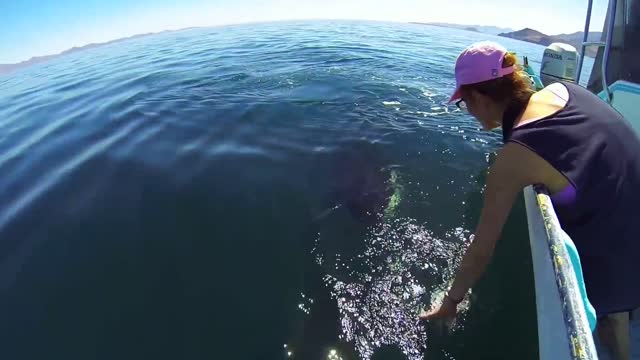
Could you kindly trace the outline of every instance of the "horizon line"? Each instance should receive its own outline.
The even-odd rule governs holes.
[[[80,45],[74,45],[59,52],[31,56],[27,59],[11,63],[0,63],[0,66],[17,66],[40,58],[62,56],[74,49],[80,50],[85,47],[92,45],[96,46],[109,44],[115,42],[127,40],[135,37],[150,36],[170,32],[175,32],[194,29],[199,29],[220,27],[240,25],[262,24],[286,22],[307,21],[322,21],[371,22],[392,23],[440,26],[437,24],[443,24],[464,26],[475,27],[490,27],[501,28],[503,27],[492,25],[468,24],[460,24],[447,22],[431,21],[424,22],[422,21],[400,21],[372,19],[352,19],[330,18],[303,18],[299,19],[263,20],[207,25],[199,25],[173,29],[170,28],[158,31],[133,34],[100,42],[90,42]],[[526,29],[538,31],[529,27],[524,27],[518,30],[514,30],[514,32]],[[573,33],[582,32],[584,29],[573,31]],[[567,34],[572,33],[559,33],[551,36]]]

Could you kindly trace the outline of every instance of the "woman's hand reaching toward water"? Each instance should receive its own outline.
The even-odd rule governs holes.
[[[527,159],[531,152],[521,145],[514,143],[508,143],[499,153],[487,176],[487,185],[483,195],[483,205],[478,225],[471,241],[458,268],[449,292],[453,297],[446,295],[440,305],[419,315],[421,320],[444,319],[452,320],[457,314],[457,305],[464,296],[475,283],[490,262],[498,239],[517,195],[526,185],[541,182],[530,176],[531,168],[522,166],[522,159]]]
[[[447,295],[445,295],[440,305],[433,308],[427,311],[423,311],[419,314],[419,318],[424,321],[436,319],[452,320],[456,317],[457,313],[457,303]]]

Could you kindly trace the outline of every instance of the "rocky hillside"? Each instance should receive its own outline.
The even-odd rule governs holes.
[[[499,36],[501,36],[515,39],[529,42],[545,46],[547,46],[555,42],[560,42],[572,45],[579,51],[580,51],[583,36],[583,32],[577,32],[569,34],[547,35],[534,29],[527,28],[517,31],[504,33],[500,33]],[[589,41],[599,41],[601,37],[602,32],[593,32],[589,34]],[[594,57],[597,53],[597,48],[591,47],[586,50],[586,56]]]

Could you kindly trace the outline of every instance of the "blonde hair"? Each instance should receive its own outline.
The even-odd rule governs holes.
[[[526,103],[535,91],[531,85],[531,80],[527,73],[517,64],[517,56],[513,53],[507,53],[504,58],[502,64],[503,68],[514,66],[516,67],[514,72],[508,75],[495,79],[473,84],[461,85],[461,91],[464,96],[473,90],[485,95],[498,103],[503,102],[512,103],[510,102]]]

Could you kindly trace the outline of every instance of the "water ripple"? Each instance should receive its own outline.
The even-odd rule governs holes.
[[[0,334],[6,358],[43,358],[53,353],[64,358],[93,358],[98,347],[104,357],[209,358],[275,358],[282,355],[282,340],[294,332],[301,341],[285,349],[294,356],[368,359],[383,345],[394,345],[409,359],[419,359],[428,338],[415,319],[420,307],[430,302],[449,277],[465,241],[459,235],[443,236],[441,230],[459,226],[476,212],[468,200],[480,192],[475,179],[500,141],[499,134],[481,132],[475,120],[446,103],[453,88],[453,63],[459,49],[485,35],[408,24],[310,21],[189,29],[138,38],[73,53],[0,77]],[[403,195],[391,198],[398,216],[378,225],[362,239],[345,222],[360,230],[364,225],[346,215],[331,187],[341,180],[348,184],[341,195],[367,211],[367,196],[387,183],[378,178],[393,168]],[[323,249],[322,265],[307,257],[318,232],[331,239],[327,231],[344,237],[343,247],[360,249],[342,257],[337,245]],[[543,48],[504,38],[505,42],[538,67]],[[351,165],[332,171],[350,151],[362,153]],[[300,327],[289,326],[301,312],[305,317]]]
[[[457,229],[448,240],[439,240],[430,231],[419,226],[409,219],[396,219],[391,222],[384,223],[366,239],[364,252],[348,260],[337,260],[336,269],[345,269],[340,276],[326,275],[324,280],[337,304],[341,318],[340,322],[344,339],[354,343],[362,360],[370,360],[377,349],[384,345],[395,345],[410,360],[421,360],[428,337],[417,316],[424,308],[441,300],[442,293],[448,287],[458,265],[469,234],[462,229]],[[468,303],[464,303],[459,319],[464,316]],[[350,280],[341,280],[347,273]],[[317,261],[321,266],[323,261],[320,257]]]

